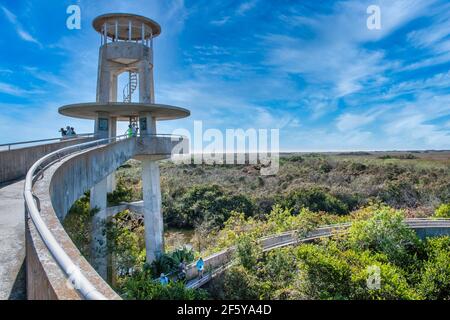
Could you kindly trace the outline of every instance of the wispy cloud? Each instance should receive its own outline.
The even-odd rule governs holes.
[[[245,1],[240,4],[232,11],[231,12],[227,11],[228,12],[220,17],[221,18],[215,19],[210,21],[210,24],[217,26],[222,26],[232,21],[237,17],[242,17],[246,15],[246,14],[256,7],[259,1],[260,0],[248,0],[250,1]]]
[[[193,120],[203,120],[205,128],[279,128],[282,150],[349,150],[450,148],[449,130],[450,78],[446,64],[450,62],[449,21],[450,4],[444,0],[391,0],[279,1],[242,1],[226,0],[219,2],[170,0],[164,1],[148,0],[96,2],[81,0],[83,19],[87,21],[114,8],[120,11],[145,15],[159,22],[164,32],[155,41],[155,90],[157,102],[177,105],[191,110],[191,118],[158,123],[158,131],[170,133],[175,127],[191,128]],[[0,97],[4,99],[0,105],[0,136],[5,140],[11,128],[33,122],[33,130],[23,133],[29,135],[39,132],[42,137],[55,135],[57,127],[70,124],[82,131],[90,131],[93,122],[63,117],[57,114],[58,106],[70,103],[94,101],[98,61],[98,35],[87,25],[78,31],[48,30],[53,45],[47,45],[35,55],[29,54],[33,47],[26,44],[37,40],[25,20],[23,12],[17,16],[0,5],[0,15],[5,14],[4,25],[8,28],[10,23],[30,36],[18,35],[14,50],[25,55],[3,59],[0,71]],[[382,12],[382,30],[367,30],[367,6],[373,3],[380,5]],[[56,5],[46,3],[47,9],[36,13],[44,18]],[[54,129],[48,127],[46,118],[56,125]],[[41,34],[37,22],[33,27]]]
[[[230,16],[224,16],[219,19],[210,21],[210,23],[217,26],[221,26],[225,24],[230,20]]]
[[[45,91],[38,89],[26,89],[8,83],[0,82],[0,93],[2,93],[14,96],[20,97],[27,96],[44,93]]]
[[[236,11],[236,14],[239,15],[243,15],[245,14],[256,6],[258,2],[258,0],[253,0],[249,1],[246,1],[239,5],[239,6]]]
[[[24,29],[22,25],[17,18],[18,17],[9,10],[3,6],[1,6],[1,8],[8,21],[15,27],[16,31],[20,38],[26,41],[34,43],[42,47],[42,44],[27,31]]]

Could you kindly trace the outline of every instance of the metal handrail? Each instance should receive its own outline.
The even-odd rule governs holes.
[[[63,141],[70,140],[85,137],[94,136],[94,134],[92,133],[85,133],[81,134],[77,134],[72,137],[74,138],[68,138],[71,136],[67,136],[65,139],[64,137],[52,138],[36,140],[25,141],[17,142],[12,143],[0,144],[0,147],[8,146],[8,151],[12,150],[11,149],[11,146],[25,144],[36,143],[41,142],[56,141],[54,140]]]
[[[32,189],[33,187],[33,178],[36,171],[47,161],[52,162],[55,156],[61,159],[61,155],[71,151],[80,151],[85,148],[96,146],[108,142],[113,139],[117,140],[124,136],[97,140],[63,148],[53,152],[41,158],[36,162],[32,166],[27,173],[25,181],[24,191],[24,195],[27,211],[35,226],[47,247],[59,265],[76,286],[83,296],[91,300],[102,300],[106,299],[90,282],[79,270],[57,241],[43,220],[34,200]]]
[[[80,151],[88,148],[106,144],[111,141],[115,142],[124,139],[128,139],[127,135],[121,135],[119,136],[96,140],[63,148],[48,154],[34,163],[27,173],[25,180],[24,193],[24,197],[27,211],[41,237],[58,264],[67,275],[70,280],[77,286],[77,288],[86,299],[93,300],[104,300],[107,298],[96,289],[86,277],[80,272],[78,267],[73,262],[57,241],[45,223],[40,215],[40,211],[35,202],[33,192],[33,185],[35,173],[40,174],[42,168],[55,161],[55,156],[59,162],[64,156],[76,151]],[[166,134],[148,134],[139,136],[169,136]],[[183,136],[171,135],[183,138]]]

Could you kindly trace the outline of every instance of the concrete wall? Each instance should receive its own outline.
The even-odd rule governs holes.
[[[163,138],[147,137],[145,138],[133,138],[91,148],[68,156],[52,164],[43,172],[43,176],[34,183],[33,190],[40,208],[40,216],[63,249],[88,280],[108,299],[121,299],[102,278],[81,254],[65,231],[61,223],[73,203],[88,190],[114,171],[123,163],[137,154],[147,154],[170,155],[173,142],[169,142],[170,138]],[[27,293],[28,299],[82,299],[78,291],[67,285],[67,276],[59,266],[38,233],[32,220],[27,219],[26,226],[27,284]],[[147,139],[152,139],[153,145]],[[127,206],[120,206],[121,210]]]
[[[0,151],[0,183],[6,182],[24,177],[31,166],[34,163],[39,159],[47,154],[62,148],[76,144],[92,140],[92,138],[79,138],[77,139],[73,139],[52,143],[4,151]]]
[[[105,177],[133,155],[136,147],[135,139],[128,139],[118,142],[98,147],[74,154],[55,163],[45,170],[43,177],[34,184],[34,193],[39,200],[41,217],[62,248],[80,270],[99,291],[111,300],[120,298],[97,273],[85,258],[81,254],[63,228],[61,222],[74,201],[92,186]],[[59,266],[35,229],[33,221],[29,219],[27,223],[26,251],[27,259],[27,293],[28,299],[82,299],[77,290],[67,285],[67,276]]]
[[[76,155],[69,161],[65,161],[57,171],[53,175],[49,188],[52,206],[61,222],[65,217],[72,204],[84,194],[88,190],[113,172],[122,164],[129,159],[135,154],[136,146],[134,139],[127,139],[113,143],[89,150]]]
[[[145,156],[141,159],[148,159],[151,155],[153,160],[157,160],[162,159],[169,158],[173,151],[175,147],[182,154],[189,154],[189,140],[186,138],[182,139],[160,136],[145,136],[139,139],[138,137],[136,154],[135,158],[140,160],[140,156]]]

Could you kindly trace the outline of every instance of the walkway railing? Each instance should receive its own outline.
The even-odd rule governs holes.
[[[264,252],[279,248],[297,244],[335,235],[346,233],[351,224],[349,221],[348,223],[344,223],[328,225],[324,225],[311,231],[306,235],[302,237],[297,237],[294,230],[267,236],[258,239],[258,242],[261,246]],[[450,228],[450,218],[433,218],[406,218],[404,221],[410,229],[426,228]],[[225,264],[210,268],[210,272],[205,273],[202,277],[195,277],[189,280],[186,285],[187,288],[199,288],[208,282],[217,275],[229,268],[233,263],[232,255],[230,255],[230,260],[225,259],[224,263]],[[205,264],[212,257],[217,255],[230,253],[234,251],[235,246],[223,250],[208,257],[204,258]],[[277,240],[272,243],[266,243],[267,240]],[[195,268],[195,264],[190,264],[188,268]]]
[[[116,141],[127,137],[124,135],[111,138],[102,139],[63,148],[47,155],[35,162],[26,175],[24,191],[24,196],[28,215],[32,220],[43,241],[55,259],[58,264],[67,275],[72,282],[85,298],[92,300],[102,300],[106,299],[90,282],[84,275],[80,273],[78,268],[73,262],[57,241],[54,236],[50,231],[40,215],[40,211],[33,197],[33,185],[43,170],[56,160],[60,160],[64,156],[74,152],[108,143],[112,140]]]
[[[24,141],[16,142],[12,143],[0,144],[0,151],[4,148],[9,151],[12,150],[12,146],[13,147],[21,145],[34,144],[39,144],[44,142],[57,141],[64,141],[71,140],[79,138],[83,138],[92,137],[95,135],[92,133],[84,133],[82,134],[77,134],[73,136],[60,137],[56,138],[52,138],[36,140]]]
[[[43,220],[40,214],[40,209],[34,199],[33,190],[33,186],[35,182],[41,175],[45,169],[56,162],[73,153],[107,144],[111,142],[117,142],[126,139],[134,139],[138,137],[130,138],[126,135],[121,135],[115,137],[100,139],[63,148],[48,154],[34,163],[27,173],[25,181],[24,194],[26,209],[28,214],[49,251],[53,256],[58,264],[74,285],[85,298],[91,300],[102,300],[106,299],[79,270],[58,242]],[[148,134],[139,137],[149,136],[162,137],[172,136],[179,138],[185,138],[180,136],[161,134]]]

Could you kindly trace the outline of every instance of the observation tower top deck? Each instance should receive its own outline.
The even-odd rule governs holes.
[[[151,19],[143,16],[133,14],[121,13],[111,13],[99,16],[94,19],[92,24],[94,29],[98,32],[112,39],[115,41],[120,40],[124,41],[145,40],[153,38],[157,36],[161,33],[161,28],[159,24]]]

